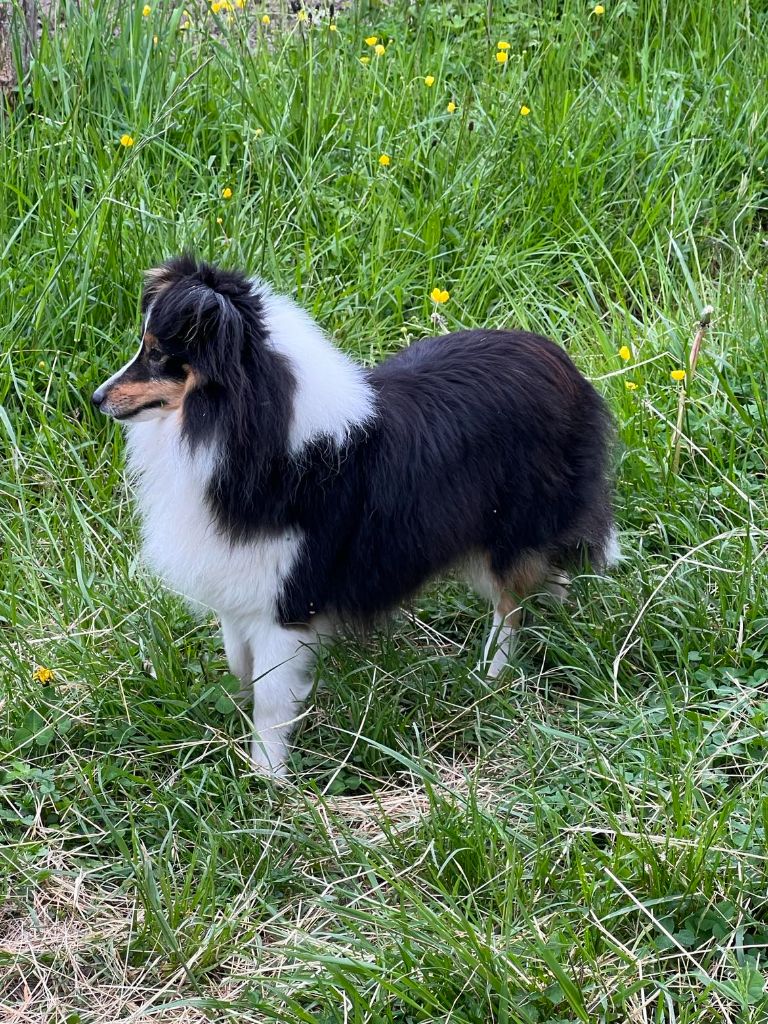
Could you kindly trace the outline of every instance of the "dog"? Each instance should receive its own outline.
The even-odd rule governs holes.
[[[253,707],[252,762],[270,773],[284,776],[291,730],[311,689],[317,641],[343,628],[370,625],[411,597],[425,582],[456,566],[494,606],[493,624],[483,654],[484,671],[494,678],[508,665],[523,600],[584,553],[598,572],[616,560],[618,551],[613,521],[610,458],[612,424],[605,403],[560,347],[544,337],[512,330],[467,330],[417,341],[369,370],[345,356],[297,304],[237,270],[223,270],[187,255],[169,260],[145,275],[142,336],[137,354],[93,393],[93,405],[126,426],[129,469],[135,479],[146,561],[163,580],[194,603],[213,609],[220,618],[226,657]]]

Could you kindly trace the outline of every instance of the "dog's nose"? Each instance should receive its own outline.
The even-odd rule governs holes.
[[[104,394],[101,388],[99,388],[92,394],[91,399],[92,404],[98,409],[101,405],[104,399]]]

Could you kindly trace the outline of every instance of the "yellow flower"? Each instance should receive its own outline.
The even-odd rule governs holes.
[[[262,127],[258,127],[254,129],[254,138],[258,138],[262,135],[264,131]]]
[[[391,164],[391,159],[389,155],[385,154],[381,154],[378,159],[378,163],[383,167],[387,167]]]
[[[218,2],[214,2],[211,7],[211,10],[214,14],[218,14],[222,9],[222,3]]]
[[[219,216],[219,217],[216,218],[216,221],[217,225],[221,225],[223,222],[223,218]]]
[[[149,5],[145,5],[142,10],[142,13],[143,17],[148,17],[151,13],[151,8]]]
[[[232,189],[229,187],[225,187],[222,191],[222,196],[225,200],[229,200],[232,197],[233,193]]]
[[[424,83],[426,87],[431,88],[435,81],[435,76],[429,75],[424,78]]]
[[[520,115],[524,117],[528,116],[530,113],[530,109],[526,105],[522,105],[520,109]]]
[[[670,372],[672,373],[670,375],[673,381],[679,382],[684,380],[686,376],[686,371],[683,369],[676,369]]]
[[[54,677],[54,672],[49,668],[40,666],[33,672],[33,680],[43,685],[46,685],[53,681]]]
[[[244,0],[235,0],[235,4],[237,8],[242,9],[244,8],[245,4],[244,5]]]
[[[370,57],[366,56],[361,56],[359,59],[360,63],[366,65],[370,63]]]
[[[264,14],[261,19],[261,23],[265,26],[269,25],[271,21],[270,17],[268,14]]]
[[[370,47],[375,46],[378,42],[378,36],[370,36],[365,38],[364,42]]]
[[[120,137],[120,144],[124,147],[130,147],[134,145],[134,139],[131,135],[126,133]]]
[[[446,290],[442,290],[436,286],[430,293],[430,297],[433,302],[437,304],[442,304],[448,301],[450,297],[450,293]]]
[[[337,27],[335,23],[331,23],[328,27],[330,32],[335,32],[337,31]]]
[[[501,51],[508,51],[510,48],[510,43],[506,41],[499,41],[497,44],[497,49]]]
[[[593,9],[592,13],[597,16],[601,16],[605,13],[605,9],[603,5],[597,4]]]
[[[631,351],[629,347],[625,345],[619,349],[618,354],[621,359],[625,361],[629,361],[631,357]]]
[[[448,103],[447,108],[446,108],[448,113],[450,114],[454,113],[457,108],[457,106],[455,102],[452,101]]]
[[[156,45],[158,44],[159,38],[157,35],[154,35],[153,38],[153,45],[157,46]]]
[[[495,56],[497,62],[501,64],[506,63],[508,59],[508,55],[506,51],[498,51]]]
[[[301,9],[296,13],[296,18],[298,22],[303,22],[307,21],[308,17],[307,10]]]
[[[47,363],[46,365],[45,361],[42,360],[38,362],[38,367],[41,369],[46,369],[47,367]]]
[[[625,381],[625,387],[627,391],[633,391],[637,390],[638,386],[636,382],[630,381]]]
[[[377,56],[381,56],[385,54],[386,50],[385,46],[381,44],[377,44],[374,48],[374,51]]]

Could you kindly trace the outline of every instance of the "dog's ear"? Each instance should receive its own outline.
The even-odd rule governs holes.
[[[197,368],[208,378],[223,384],[240,379],[242,372],[242,359],[245,337],[245,327],[242,313],[230,297],[210,286],[200,285],[195,289],[194,306],[187,343]]]
[[[198,264],[192,253],[185,253],[179,256],[171,258],[154,268],[149,269],[144,272],[144,287],[142,297],[142,312],[146,313],[150,305],[160,294],[177,281],[195,274],[198,269]]]

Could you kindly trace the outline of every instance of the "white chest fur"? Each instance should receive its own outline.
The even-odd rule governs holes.
[[[129,468],[134,478],[141,517],[144,555],[149,565],[169,586],[191,601],[214,609],[220,613],[234,612],[273,613],[283,579],[288,575],[299,550],[302,538],[294,532],[244,543],[232,543],[218,531],[205,501],[205,489],[214,465],[213,453],[209,451],[190,454],[180,436],[178,417],[174,415],[159,419],[129,424],[127,431]]]

